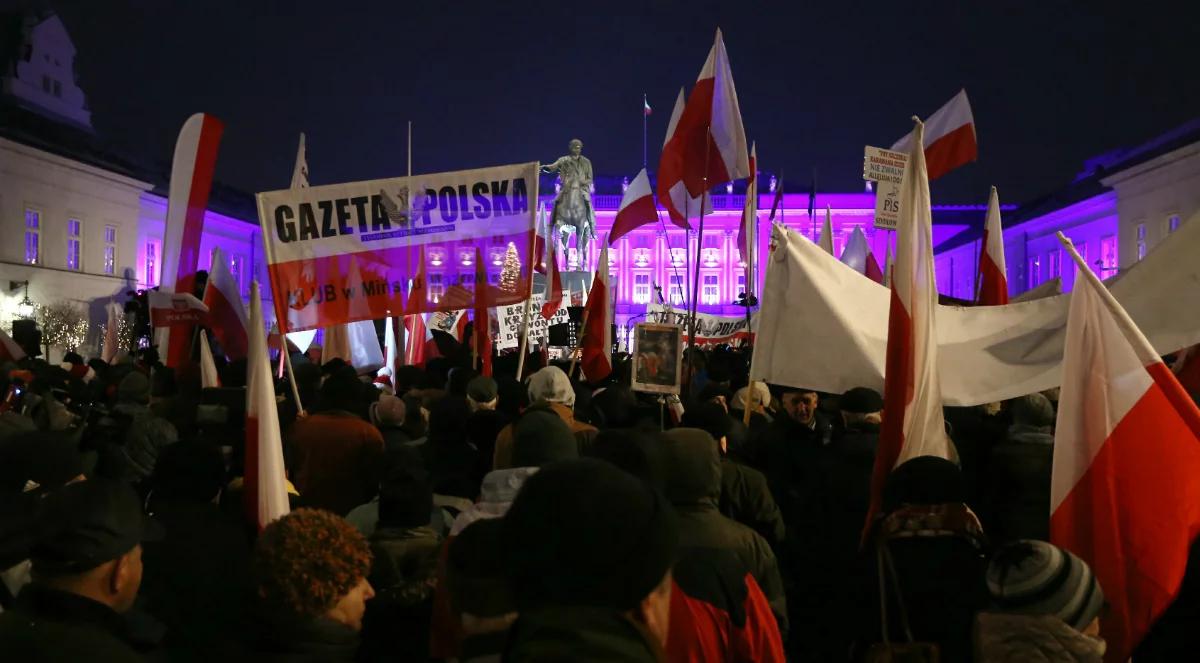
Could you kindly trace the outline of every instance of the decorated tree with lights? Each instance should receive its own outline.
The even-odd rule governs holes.
[[[42,334],[42,341],[47,358],[51,347],[61,348],[65,351],[72,351],[82,346],[86,341],[89,325],[86,313],[80,305],[67,301],[60,301],[48,305],[37,307],[35,315]]]
[[[500,281],[499,286],[502,291],[507,292],[516,292],[520,275],[521,264],[519,259],[518,250],[513,242],[509,242],[506,250],[500,275]]]

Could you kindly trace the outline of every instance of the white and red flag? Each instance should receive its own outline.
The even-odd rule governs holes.
[[[683,168],[682,179],[689,194],[697,198],[710,187],[733,180],[750,177],[747,145],[736,91],[721,31],[717,29],[712,47],[695,83],[669,144],[664,147],[664,152],[675,151],[681,156]]]
[[[534,255],[536,259],[534,266],[534,270],[539,273],[545,274],[547,269],[546,260],[546,256],[549,244],[553,242],[553,231],[552,224],[548,223],[545,204],[540,202],[538,209],[537,226],[535,237]]]
[[[884,275],[872,251],[868,248],[865,267],[865,275],[873,281],[880,284],[884,284]]]
[[[979,262],[980,280],[979,304],[991,306],[1007,304],[1009,301],[1002,227],[997,191],[995,186],[991,187]]]
[[[201,380],[201,387],[208,388],[220,387],[220,381],[213,356],[206,333],[201,331],[199,335],[199,361]]]
[[[869,253],[869,249],[865,236],[862,232],[860,227],[855,226],[852,231],[850,239],[846,243],[840,259],[842,263],[848,265],[856,271],[865,275],[867,267],[867,260]]]
[[[226,356],[233,360],[247,357],[248,335],[247,328],[248,322],[237,281],[233,278],[223,252],[217,247],[213,252],[209,276],[203,299],[204,304],[208,307],[210,327]]]
[[[897,248],[891,286],[884,383],[885,413],[872,477],[870,509],[863,533],[869,531],[874,515],[879,511],[884,483],[894,467],[918,456],[955,457],[945,430],[938,364],[938,341],[935,318],[938,299],[933,261],[931,204],[922,145],[923,124],[918,119],[914,126],[912,147],[901,185],[902,199],[897,230]]]
[[[249,349],[247,370],[245,452],[245,467],[243,483],[243,498],[248,522],[256,524],[260,532],[268,523],[290,512],[275,391],[267,348],[258,282],[251,283]]]
[[[681,87],[669,120],[656,179],[656,189],[660,203],[667,209],[669,219],[673,224],[681,228],[690,229],[689,218],[699,215],[702,198],[690,196],[683,180],[684,156],[682,150],[671,144],[686,106],[685,90]]]
[[[596,382],[608,377],[612,373],[611,354],[611,328],[613,316],[612,301],[608,287],[608,248],[607,242],[599,255],[596,272],[587,298],[586,319],[582,345],[581,369],[588,382]]]
[[[402,334],[399,339],[397,327],[399,319],[388,316],[385,320],[384,357],[384,367],[390,371],[390,375],[395,375],[396,369],[401,365],[402,351]]]
[[[827,205],[826,212],[818,245],[830,255],[835,255],[833,240],[833,234],[831,220],[831,208]]]
[[[147,292],[151,325],[155,328],[171,328],[177,326],[189,326],[199,324],[207,324],[209,311],[202,301],[189,293],[176,294],[155,290]]]
[[[928,170],[928,180],[934,180],[960,166],[976,160],[978,155],[975,128],[971,108],[964,88],[927,119],[924,137],[925,159]],[[911,133],[901,138],[891,147],[892,151],[908,153],[911,149]]]
[[[172,165],[162,256],[161,289],[168,292],[193,293],[205,213],[207,208],[223,125],[216,117],[202,113],[193,114],[184,124],[177,139]],[[157,343],[165,365],[176,368],[187,362],[190,355],[192,336],[189,324],[183,324],[180,329],[165,328],[157,334]]]
[[[550,271],[547,276],[544,301],[539,314],[547,320],[552,319],[556,312],[561,308],[563,299],[563,284],[558,264],[557,249],[557,242],[552,242],[548,248],[548,266]]]
[[[26,357],[26,352],[6,333],[0,329],[0,361],[8,361],[17,362]]]
[[[754,294],[757,269],[758,214],[758,193],[756,145],[752,142],[749,159],[749,168],[750,174],[747,181],[747,186],[741,222],[738,235],[738,246],[742,260],[746,265],[746,294]]]
[[[110,301],[106,306],[107,321],[106,322],[101,358],[104,362],[112,364],[120,348],[119,335],[119,328],[121,323],[122,313],[121,307],[114,302]]]
[[[620,207],[614,219],[608,241],[613,243],[626,234],[639,227],[655,222],[657,218],[657,210],[646,169],[644,167],[634,178],[624,193]]]
[[[298,149],[291,181],[291,188],[296,189],[309,187],[309,172],[306,157],[306,143],[305,134],[301,133],[299,137]]]
[[[1080,266],[1069,308],[1052,471],[1050,541],[1077,554],[1090,565],[1111,608],[1101,618],[1101,634],[1108,645],[1105,661],[1126,661],[1148,630],[1179,593],[1191,545],[1200,529],[1200,412],[1133,320],[1068,244],[1068,249]]]

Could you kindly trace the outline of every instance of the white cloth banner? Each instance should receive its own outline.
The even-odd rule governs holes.
[[[520,339],[521,327],[525,312],[525,302],[496,308],[499,325],[499,332],[496,347],[501,350],[518,348]],[[567,307],[560,307],[548,322],[539,312],[545,300],[544,294],[537,294],[532,297],[529,322],[529,347],[548,341],[548,330],[551,325],[567,323],[569,320]]]
[[[752,379],[793,386],[803,386],[831,393],[842,393],[856,386],[883,389],[890,290],[865,278],[799,234],[776,226],[757,328],[759,332]],[[1059,386],[1069,294],[992,307],[937,307],[942,396],[946,405],[967,406],[1004,400]],[[1108,286],[1160,354],[1166,354],[1200,342],[1200,262],[1193,259],[1200,249],[1200,217],[1198,213],[1137,264]]]

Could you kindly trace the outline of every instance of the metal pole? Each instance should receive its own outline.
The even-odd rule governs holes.
[[[647,114],[645,109],[648,105],[646,94],[643,92],[643,103],[644,101],[643,110],[643,169],[647,168]]]

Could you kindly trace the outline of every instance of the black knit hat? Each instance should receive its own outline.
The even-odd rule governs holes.
[[[988,590],[996,606],[1002,611],[1019,614],[1056,616],[1077,630],[1084,630],[1099,614],[1104,602],[1104,595],[1093,573],[1087,564],[1071,552],[1042,541],[1020,540],[1006,545],[996,551],[989,563],[986,576]]]
[[[839,400],[839,408],[842,412],[865,414],[875,413],[883,410],[884,401],[881,395],[875,390],[865,387],[855,387],[844,393]]]
[[[427,473],[423,470],[401,465],[390,470],[380,489],[378,523],[380,527],[411,528],[426,526],[431,522],[433,491]]]
[[[514,467],[538,467],[554,461],[578,458],[578,443],[566,423],[553,411],[547,408],[532,408],[524,413],[514,426],[512,461]]]
[[[602,460],[579,459],[547,465],[527,480],[506,515],[502,533],[502,548],[509,580],[519,611],[551,606],[581,606],[604,607],[622,611],[632,609],[656,588],[674,561],[678,540],[676,516],[664,498],[646,483]]]
[[[452,540],[448,548],[446,566],[446,582],[452,607],[456,613],[467,613],[480,617],[494,617],[517,611],[505,574],[503,559],[500,551],[502,519],[491,518],[476,521],[465,528]]]
[[[882,499],[883,512],[891,512],[903,504],[926,505],[964,502],[966,493],[965,484],[960,468],[952,462],[943,458],[932,456],[918,456],[903,463],[890,472],[885,484]]]
[[[697,428],[703,430],[717,440],[728,435],[733,423],[725,408],[714,402],[704,402],[686,409],[681,424],[686,427]]]

